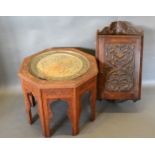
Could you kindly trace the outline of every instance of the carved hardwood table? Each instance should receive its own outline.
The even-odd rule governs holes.
[[[82,94],[88,91],[90,92],[91,110],[91,120],[95,120],[96,84],[96,79],[98,71],[96,61],[94,57],[81,51],[77,49],[71,48],[52,48],[40,52],[31,56],[25,58],[22,64],[19,72],[19,76],[21,80],[21,83],[23,91],[26,109],[28,116],[29,123],[32,124],[33,122],[31,108],[33,106],[37,103],[38,114],[39,116],[42,128],[42,132],[45,137],[50,137],[51,133],[50,125],[50,121],[53,116],[52,110],[50,105],[55,101],[60,99],[66,101],[68,105],[68,116],[71,122],[72,126],[72,134],[74,135],[78,134],[79,130],[79,126],[78,125],[80,116],[81,106],[80,100]]]

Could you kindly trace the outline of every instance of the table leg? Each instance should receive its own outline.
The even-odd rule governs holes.
[[[93,84],[95,85],[91,88],[90,93],[90,103],[91,101],[90,105],[91,103],[91,121],[94,121],[96,116],[96,84]]]
[[[42,128],[42,132],[45,137],[49,137],[50,136],[48,130],[47,132],[46,123],[46,117],[44,116],[48,115],[46,113],[46,108],[45,110],[46,106],[43,105],[46,105],[46,100],[43,100],[41,95],[40,94],[38,98],[37,96],[38,106],[38,113],[40,120]]]
[[[23,89],[24,101],[26,109],[26,110],[28,117],[28,121],[31,125],[33,123],[31,109],[31,105],[28,94],[30,93],[25,89]]]
[[[80,111],[79,106],[76,105],[79,105],[79,101],[75,101],[77,100],[74,98],[70,101],[68,101],[69,104],[68,115],[71,122],[72,130],[72,135],[77,135],[79,132],[79,114],[80,116],[79,111]]]
[[[44,117],[45,123],[45,137],[50,137],[51,136],[50,121],[51,121],[53,117],[53,113],[51,108],[51,104],[55,101],[57,101],[55,99],[51,100],[50,100],[49,104],[48,102],[45,98],[43,101],[44,113],[44,115],[45,119]]]

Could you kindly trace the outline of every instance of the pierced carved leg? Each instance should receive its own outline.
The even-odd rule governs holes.
[[[42,134],[46,137],[48,137],[48,134],[46,128],[46,121],[44,117],[45,114],[44,114],[46,110],[44,108],[45,101],[42,99],[41,94],[37,97],[38,105],[38,114],[40,119],[42,130]]]
[[[51,131],[50,124],[51,119],[52,121],[53,115],[51,107],[51,104],[56,100],[50,100],[49,104],[45,98],[43,102],[44,110],[44,115],[45,119],[44,117],[45,121],[45,137],[50,137],[52,133]]]
[[[52,102],[50,99],[50,103],[46,102],[47,106],[48,110],[47,108],[47,113],[45,117],[46,125],[46,129],[47,137],[50,137],[52,133],[50,126],[50,121],[51,121],[53,117],[53,113],[51,108],[51,104],[56,100],[52,100]]]
[[[90,93],[90,97],[91,111],[91,121],[94,121],[96,117],[96,84],[95,86],[91,88]]]
[[[72,135],[77,135],[79,132],[79,117],[80,113],[79,110],[80,112],[79,106],[76,106],[80,104],[78,102],[80,101],[76,101],[75,97],[74,99],[73,99],[70,101],[68,101],[69,104],[68,115],[71,122],[72,128]]]
[[[27,94],[29,94],[27,90],[25,89],[23,89],[24,98],[24,102],[25,104],[26,110],[28,117],[28,121],[31,125],[33,123],[31,109],[31,104],[29,99],[29,95]]]

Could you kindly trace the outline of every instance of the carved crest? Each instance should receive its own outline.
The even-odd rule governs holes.
[[[102,31],[99,32],[99,34],[112,35],[124,35],[122,34],[127,35],[143,35],[143,31],[139,29],[132,26],[129,22],[125,21],[114,21],[116,22],[112,22],[109,27],[105,27]]]

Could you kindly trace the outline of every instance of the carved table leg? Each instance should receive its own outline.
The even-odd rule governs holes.
[[[50,123],[51,119],[52,121],[53,115],[51,107],[51,104],[56,100],[50,100],[50,102],[49,104],[46,100],[44,103],[45,107],[46,105],[45,119],[46,133],[47,137],[50,137],[52,133],[51,134]]]
[[[41,94],[37,97],[38,105],[38,113],[40,120],[42,128],[42,132],[45,137],[48,137],[48,134],[47,133],[45,123],[46,125],[44,115],[46,114],[44,114],[46,110],[44,110],[44,103],[45,101],[43,99]]]
[[[76,98],[72,98],[71,101],[68,101],[69,105],[68,113],[70,121],[71,121],[72,129],[72,135],[77,135],[79,132],[79,113],[80,109],[79,111],[79,106],[77,106],[79,103],[79,101],[76,101]]]
[[[53,112],[52,114],[51,106],[50,106],[55,100],[56,99],[50,100],[50,103],[48,103],[48,102],[45,98],[43,101],[44,113],[45,127],[45,137],[50,137],[51,135],[50,122],[53,117]]]
[[[25,89],[23,88],[24,101],[25,103],[26,111],[28,115],[28,120],[31,125],[33,123],[31,109],[31,105],[28,94],[30,93]]]
[[[95,85],[91,88],[90,93],[90,103],[91,101],[90,105],[91,103],[91,121],[94,121],[96,116],[96,84],[93,84]]]

